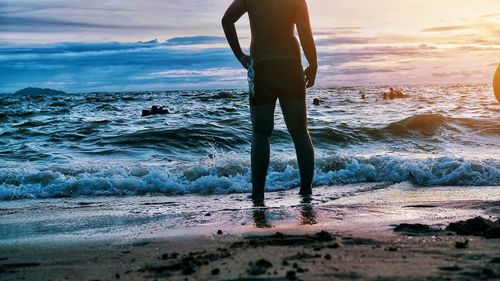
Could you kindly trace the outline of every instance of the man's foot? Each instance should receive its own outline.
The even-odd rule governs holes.
[[[252,193],[251,198],[253,203],[255,207],[259,207],[264,206],[264,194],[262,193]]]
[[[312,195],[301,195],[301,204],[310,204],[312,201]]]
[[[264,199],[252,199],[252,204],[253,202],[254,207],[265,207],[265,204]]]
[[[299,193],[299,195],[304,196],[311,196],[312,194],[312,189],[311,187],[307,188],[302,188],[301,186]]]

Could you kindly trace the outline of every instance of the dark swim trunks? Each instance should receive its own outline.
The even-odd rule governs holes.
[[[303,68],[300,61],[294,60],[269,60],[267,61],[255,63],[254,68],[255,73],[254,84],[255,94],[250,96],[250,105],[252,106],[267,105],[274,104],[279,97],[280,100],[287,99],[299,99],[304,100],[306,95],[305,78]]]

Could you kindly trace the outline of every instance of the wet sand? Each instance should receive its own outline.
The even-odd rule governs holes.
[[[417,188],[408,183],[397,184],[375,183],[371,184],[317,188],[312,201],[302,201],[295,191],[267,193],[266,207],[253,207],[245,194],[218,196],[144,197],[114,197],[66,199],[29,200],[2,202],[0,209],[0,280],[286,280],[492,280],[500,278],[500,239],[458,234],[444,230],[449,223],[480,216],[494,221],[500,217],[500,187],[451,187]]]

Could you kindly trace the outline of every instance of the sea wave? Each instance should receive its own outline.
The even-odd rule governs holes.
[[[379,141],[400,139],[417,138],[424,140],[431,138],[434,140],[440,140],[432,137],[442,137],[441,141],[459,140],[463,136],[477,135],[492,136],[500,136],[500,127],[497,120],[465,118],[453,118],[437,113],[428,113],[426,114],[417,114],[398,121],[392,122],[382,127],[360,127],[350,126],[343,124],[337,124],[333,127],[327,127],[311,128],[311,133],[315,142],[338,143],[356,143],[370,141]]]
[[[399,121],[391,123],[383,129],[393,134],[405,136],[409,134],[413,134],[417,133],[424,136],[432,136],[437,134],[441,130],[452,131],[456,132],[460,131],[460,127],[465,127],[474,130],[475,133],[483,134],[500,135],[500,128],[498,125],[498,120],[463,118],[452,118],[439,113],[429,113],[425,114],[417,114]]]
[[[397,135],[405,135],[411,132],[418,132],[424,135],[433,135],[440,129],[455,130],[450,124],[450,118],[438,113],[430,113],[428,114],[418,114],[390,124],[386,127],[387,131]]]
[[[29,137],[40,137],[37,141],[45,141],[45,135],[58,134],[58,141],[75,142],[74,134],[82,134],[86,143],[111,146],[154,147],[159,144],[170,149],[185,148],[195,148],[201,151],[208,143],[225,148],[236,148],[240,145],[247,145],[250,139],[250,128],[246,96],[237,91],[188,91],[175,93],[93,93],[76,95],[36,96],[25,95],[17,97],[7,96],[0,101],[0,120],[6,125],[2,130],[10,132],[6,136],[22,139]],[[490,113],[487,109],[498,109],[497,104],[468,108],[476,104],[464,103],[456,103],[461,108],[456,112],[445,107],[426,112],[418,111],[417,106],[429,106],[423,101],[416,103],[414,99],[404,101],[411,104],[410,109],[396,111],[398,107],[373,102],[373,107],[359,106],[364,100],[350,96],[332,95],[320,91],[314,94],[324,99],[324,104],[313,109],[320,118],[315,118],[313,113],[309,115],[311,131],[315,144],[357,144],[369,142],[398,142],[411,140],[436,141],[443,144],[454,143],[462,144],[462,139],[467,139],[467,144],[483,145],[481,137],[500,137],[500,128],[496,115]],[[141,109],[148,108],[151,104],[166,105],[176,114],[146,119],[139,117]],[[379,113],[375,114],[373,120],[353,117],[338,123],[336,119],[339,115],[367,114],[369,108],[378,108]],[[439,100],[439,104],[446,104],[442,96],[418,96],[429,101]],[[273,136],[275,141],[289,140],[289,136],[277,131]],[[92,120],[103,120],[108,126],[97,126]],[[135,132],[131,132],[129,126],[123,126],[124,122],[138,128]],[[38,128],[44,125],[43,132],[36,130],[23,130],[23,128]],[[342,106],[346,100],[355,105]],[[62,129],[67,134],[59,134]]]
[[[155,145],[167,146],[175,148],[182,148],[191,149],[199,147],[205,147],[210,143],[222,148],[231,148],[237,145],[248,144],[249,138],[240,135],[237,130],[229,130],[223,127],[211,124],[194,124],[182,127],[174,128],[149,129],[132,133],[113,135],[99,138],[97,145],[106,145],[125,146],[134,145],[138,146]]]
[[[28,164],[20,167],[0,169],[0,200],[10,200],[28,198],[52,198],[90,196],[155,195],[214,194],[245,193],[251,191],[251,185],[249,163],[237,154],[227,154],[211,157],[197,163],[178,165],[173,168],[156,166],[134,165],[123,166],[81,164],[70,167],[62,166],[54,166],[47,168],[35,168]],[[389,156],[355,157],[342,155],[331,155],[317,159],[314,186],[332,186],[346,184],[369,182],[395,182],[411,181],[420,186],[500,186],[500,162],[496,160],[474,160],[452,157],[445,157],[421,159],[412,159]],[[272,160],[267,180],[267,191],[274,191],[291,189],[299,186],[299,173],[294,160]]]
[[[150,146],[155,147],[159,146],[174,148],[205,148],[209,144],[223,148],[236,148],[242,145],[248,145],[251,139],[251,130],[249,122],[242,117],[209,123],[180,124],[157,126],[130,133],[127,128],[112,127],[108,126],[118,126],[115,121],[103,119],[96,121],[81,121],[77,124],[69,123],[63,126],[46,127],[53,124],[57,126],[57,122],[51,119],[40,121],[30,119],[11,124],[11,128],[5,136],[24,138],[28,137],[49,136],[56,135],[60,141],[75,141],[74,135],[79,135],[90,144],[122,147],[124,146],[143,147]],[[355,126],[350,124],[326,124],[312,125],[310,131],[314,142],[318,144],[352,144],[385,141],[397,141],[409,139],[429,140],[443,142],[460,142],[461,139],[473,137],[478,141],[477,136],[500,136],[500,128],[497,121],[489,119],[457,118],[448,117],[438,113],[416,115],[378,127]],[[289,134],[278,127],[273,134],[273,141],[278,142],[285,140],[289,142]],[[237,110],[228,106],[219,110],[232,111]],[[35,129],[44,126],[43,132]]]

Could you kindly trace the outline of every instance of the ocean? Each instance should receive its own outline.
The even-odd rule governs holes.
[[[249,114],[248,93],[240,90],[191,90],[185,91],[132,92],[122,93],[105,92],[39,95],[0,94],[0,200],[55,198],[75,198],[89,196],[166,195],[172,196],[247,193],[251,191],[250,170],[250,155],[251,127]],[[341,87],[309,90],[307,97],[310,130],[316,151],[316,167],[314,186],[334,188],[347,184],[386,182],[390,183],[411,182],[415,187],[426,188],[434,186],[500,186],[500,105],[496,100],[489,85],[419,85],[401,87],[410,97],[405,99],[383,100],[382,94],[388,87]],[[294,148],[283,121],[280,109],[277,105],[270,168],[267,181],[267,191],[289,190],[298,187],[299,177]],[[155,105],[169,108],[170,114],[141,117],[141,111]],[[312,105],[314,97],[322,100],[319,106]]]

